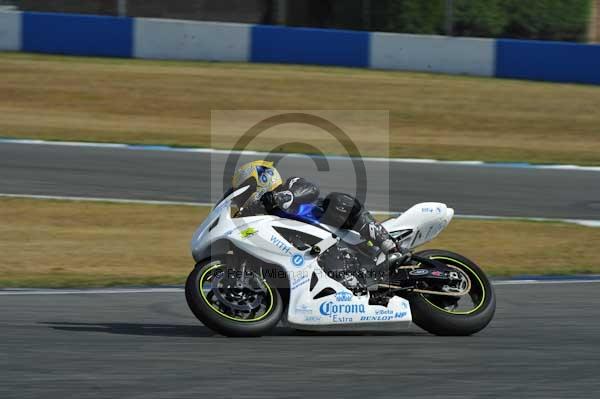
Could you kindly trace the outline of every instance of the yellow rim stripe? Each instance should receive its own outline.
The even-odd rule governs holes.
[[[260,320],[264,318],[271,312],[273,305],[273,295],[270,286],[265,280],[264,283],[268,290],[270,298],[270,305],[266,312],[258,318],[248,319],[239,319],[226,314],[222,312],[217,308],[208,300],[204,292],[203,287],[204,278],[208,272],[223,266],[222,264],[216,264],[205,271],[202,275],[200,279],[200,292],[202,297],[208,306],[214,311],[218,314],[228,319],[238,322],[255,322]]]
[[[442,308],[436,305],[430,301],[422,294],[421,295],[425,301],[429,303],[432,306],[442,311],[447,313],[454,314],[465,315],[473,313],[481,307],[485,301],[486,294],[485,291],[485,287],[483,283],[477,274],[469,267],[463,263],[455,259],[447,257],[442,256],[432,257],[429,259],[438,260],[440,259],[458,263],[471,272],[479,282],[480,286],[482,290],[482,297],[480,303],[473,309],[469,311],[462,312],[452,311]]]

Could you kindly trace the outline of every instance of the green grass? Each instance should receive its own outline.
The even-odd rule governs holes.
[[[0,251],[2,258],[0,265],[0,287],[91,287],[102,286],[183,284],[194,263],[190,255],[189,244],[193,232],[208,212],[207,208],[200,207],[55,201],[22,199],[0,199]],[[460,219],[452,222],[448,228],[428,246],[456,251],[472,259],[493,276],[506,276],[528,274],[553,274],[600,273],[600,262],[593,249],[600,246],[600,229],[561,223],[544,223],[520,221],[485,221]]]
[[[60,140],[112,142],[229,148],[236,138],[226,134],[210,137],[210,110],[386,110],[390,112],[390,136],[373,134],[374,118],[360,116],[360,120],[351,120],[349,135],[365,155],[462,160],[474,159],[492,161],[600,165],[600,87],[374,70],[286,65],[166,61],[73,57],[4,53],[0,57],[0,136]],[[297,141],[299,136],[325,153],[340,153],[338,145],[323,134],[307,132],[305,127],[289,125],[278,129],[251,143],[249,149],[268,150],[275,135],[283,141]],[[294,152],[294,145],[282,149]]]

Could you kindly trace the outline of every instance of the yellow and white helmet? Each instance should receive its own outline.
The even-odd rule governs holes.
[[[237,169],[233,176],[232,183],[233,190],[249,184],[253,181],[256,183],[257,193],[262,194],[273,190],[282,185],[283,181],[277,169],[273,166],[273,162],[258,160],[243,165]]]

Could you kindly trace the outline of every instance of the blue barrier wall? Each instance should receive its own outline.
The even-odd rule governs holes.
[[[257,25],[252,28],[250,61],[255,62],[329,65],[355,67],[369,67],[369,51],[370,33],[363,32],[305,28],[289,28],[277,26],[265,26]]]
[[[0,50],[20,51],[77,55],[201,60],[310,64],[404,70],[576,83],[600,84],[600,46],[558,42],[458,38],[435,36],[411,35],[240,24],[131,18],[67,14],[21,12],[0,12]]]
[[[600,84],[600,46],[561,42],[553,42],[510,40],[501,39],[496,42],[496,77],[561,82],[568,82]]]
[[[22,42],[21,46],[22,51],[33,52],[97,56],[131,57],[133,53],[133,20],[129,18],[121,18],[101,16],[43,13],[23,12],[22,17]]]

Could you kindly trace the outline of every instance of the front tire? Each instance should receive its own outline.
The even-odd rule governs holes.
[[[227,273],[226,264],[223,259],[211,259],[204,262],[198,263],[187,279],[185,287],[186,300],[191,311],[202,323],[214,331],[226,336],[237,337],[254,337],[263,335],[275,327],[281,318],[284,306],[278,290],[270,286],[269,282],[261,279],[260,284],[262,291],[252,299],[253,304],[258,303],[254,309],[241,311],[236,309],[246,307],[251,308],[248,304],[252,300],[247,300],[244,306],[244,298],[236,304],[226,300],[242,294],[242,290],[229,289],[229,283],[221,284],[220,281],[224,279],[223,273]]]
[[[492,286],[486,275],[475,263],[463,256],[449,251],[441,250],[427,250],[414,254],[421,257],[433,259],[459,269],[468,275],[471,280],[472,286],[469,295],[473,303],[472,309],[460,310],[452,309],[452,299],[448,300],[446,297],[417,293],[412,293],[409,298],[414,323],[432,334],[446,336],[467,336],[478,332],[487,326],[493,317],[496,306],[495,294]]]

